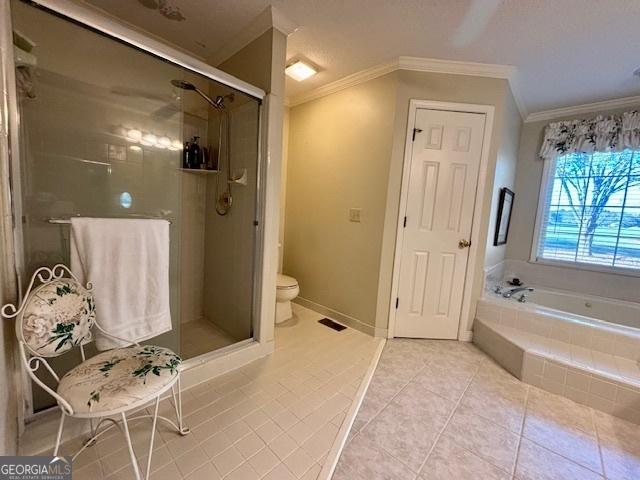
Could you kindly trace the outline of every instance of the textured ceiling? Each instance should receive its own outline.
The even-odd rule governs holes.
[[[640,51],[637,33],[640,22],[640,0],[397,0],[274,0],[271,4],[301,27],[288,38],[288,58],[307,58],[322,70],[317,76],[300,83],[287,79],[287,95],[295,96],[369,67],[386,62],[400,55],[513,65],[519,68],[517,83],[527,110],[531,112],[640,94],[640,78],[631,74],[640,64]],[[215,57],[269,4],[268,0],[164,0],[180,10],[185,21],[170,20],[135,0],[87,0],[92,4],[203,57]],[[160,0],[141,0],[149,5]]]

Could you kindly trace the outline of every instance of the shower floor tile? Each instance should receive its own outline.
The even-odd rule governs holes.
[[[203,318],[181,324],[180,341],[181,347],[180,352],[182,359],[189,359],[233,344],[239,341],[233,337],[217,327],[211,322]]]
[[[294,304],[294,318],[275,328],[275,350],[273,354],[183,392],[184,423],[191,428],[191,433],[183,438],[160,423],[156,436],[151,479],[230,479],[311,480],[316,479],[324,464],[375,354],[381,341],[350,328],[337,332],[317,322],[324,316]],[[125,442],[115,428],[75,461],[73,480],[134,479]],[[141,456],[146,452],[149,429],[149,422],[132,422],[130,428],[135,450]],[[218,333],[201,324],[188,324],[187,334],[203,337],[209,352],[212,340],[219,341]],[[73,440],[61,447],[61,454],[72,453],[79,441]],[[171,416],[168,402],[162,401],[161,414]],[[106,459],[101,456],[102,451],[109,455]]]

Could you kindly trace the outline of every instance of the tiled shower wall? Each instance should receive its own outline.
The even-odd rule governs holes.
[[[233,337],[239,340],[249,338],[251,334],[252,314],[252,283],[253,279],[255,226],[253,225],[256,198],[257,150],[258,108],[252,101],[244,105],[234,107],[231,112],[232,173],[238,176],[242,169],[247,169],[247,186],[232,184],[233,204],[227,216],[219,216],[215,212],[216,175],[207,176],[206,201],[205,238],[204,301],[204,312],[206,319]],[[222,192],[227,178],[226,165],[221,165],[220,180],[220,192]],[[210,123],[215,126],[216,121]]]
[[[203,317],[203,295],[205,248],[205,205],[207,182],[204,174],[183,173],[181,178],[182,216],[180,252],[180,268],[181,287],[180,295],[181,315],[180,324],[198,320]],[[200,136],[202,145],[207,145],[207,120],[192,115],[184,116],[184,140],[189,140],[194,136]]]

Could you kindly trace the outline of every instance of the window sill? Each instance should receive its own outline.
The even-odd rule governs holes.
[[[552,266],[576,270],[610,274],[613,275],[633,277],[637,278],[640,277],[640,269],[631,269],[593,265],[582,263],[567,262],[533,258],[528,261],[528,263],[548,266]]]

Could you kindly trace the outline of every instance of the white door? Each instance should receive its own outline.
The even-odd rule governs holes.
[[[457,112],[417,108],[410,161],[410,176],[406,193],[407,197],[399,276],[395,336],[402,337],[452,339],[457,338],[468,258],[478,175],[484,136],[485,114]]]

